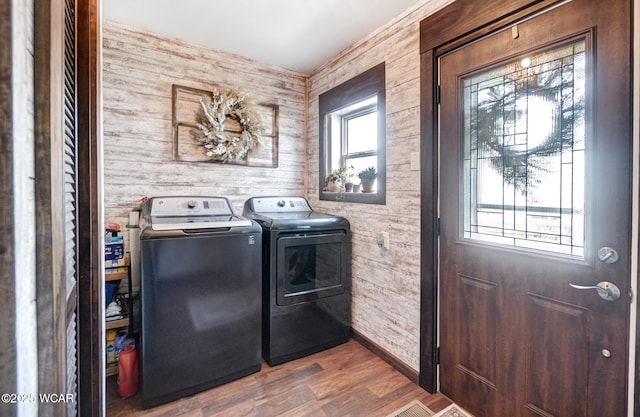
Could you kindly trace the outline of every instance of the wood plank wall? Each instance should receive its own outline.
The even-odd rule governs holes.
[[[188,192],[229,196],[239,210],[246,198],[255,195],[307,195],[314,209],[344,216],[351,222],[353,234],[353,329],[416,372],[419,368],[420,326],[420,170],[411,167],[410,154],[419,155],[420,89],[419,21],[451,1],[449,0],[425,0],[344,51],[310,75],[308,83],[305,75],[265,65],[236,56],[169,39],[109,21],[104,22],[104,90],[105,220],[115,220],[124,225],[129,211],[145,196]],[[386,62],[387,162],[387,205],[369,205],[318,200],[318,95],[381,62]],[[202,163],[171,162],[171,87],[173,83],[201,88],[216,84],[240,88],[260,100],[273,102],[280,105],[280,140],[279,167],[275,169],[241,167]],[[389,231],[390,247],[388,251],[379,250],[376,243],[377,231]]]
[[[105,221],[117,221],[124,227],[129,212],[140,203],[142,196],[179,195],[209,195],[230,197],[239,213],[246,198],[257,195],[305,195],[306,163],[304,131],[306,115],[306,75],[259,63],[239,56],[212,50],[150,33],[107,20],[103,24],[103,57],[104,179]],[[217,86],[222,89],[233,88],[260,102],[273,103],[279,105],[279,166],[275,168],[258,168],[203,162],[178,162],[172,160],[172,84],[210,90]]]
[[[309,164],[308,196],[313,207],[322,211],[345,216],[350,220],[353,234],[353,329],[417,372],[419,368],[420,324],[420,169],[411,165],[411,155],[419,156],[420,144],[420,77],[419,24],[420,20],[447,4],[449,0],[428,0],[422,2],[353,45],[311,74],[309,82],[309,116],[307,128]],[[318,200],[318,95],[382,62],[386,62],[386,103],[387,205],[371,205]],[[380,231],[389,232],[390,250],[378,249],[375,234]]]

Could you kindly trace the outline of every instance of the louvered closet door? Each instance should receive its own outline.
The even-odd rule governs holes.
[[[77,246],[77,188],[76,184],[77,176],[76,82],[76,68],[75,49],[76,45],[75,10],[75,0],[66,0],[64,14],[64,67],[63,76],[64,94],[63,125],[64,209],[65,239],[64,243],[65,261],[65,274],[64,278],[66,290],[64,294],[66,307],[65,316],[66,332],[65,336],[66,344],[66,393],[74,394],[77,399],[77,362],[78,358],[77,339],[77,261],[78,257]],[[67,403],[66,416],[77,416],[77,401],[71,401]]]
[[[77,141],[77,113],[76,14],[76,0],[34,0],[34,96],[36,243],[36,265],[38,364],[38,393],[52,395],[53,401],[38,401],[39,415],[61,417],[78,415],[78,300],[78,267],[77,164],[78,160]]]

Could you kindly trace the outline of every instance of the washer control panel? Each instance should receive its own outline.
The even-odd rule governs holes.
[[[150,216],[188,216],[197,215],[220,216],[226,215],[231,216],[233,213],[231,205],[228,199],[223,197],[155,197],[152,202]]]

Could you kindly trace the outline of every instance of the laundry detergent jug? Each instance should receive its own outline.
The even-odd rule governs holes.
[[[137,392],[138,382],[138,362],[136,349],[134,344],[128,342],[120,352],[118,360],[118,394],[123,398],[127,398],[133,396]]]

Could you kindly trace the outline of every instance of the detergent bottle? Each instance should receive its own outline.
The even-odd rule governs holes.
[[[118,394],[123,398],[127,398],[133,396],[137,392],[138,382],[138,363],[137,354],[134,343],[125,343],[125,344],[120,352],[118,360]]]

